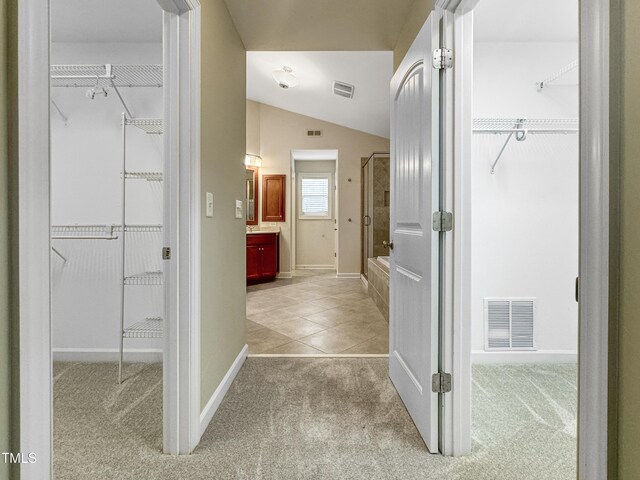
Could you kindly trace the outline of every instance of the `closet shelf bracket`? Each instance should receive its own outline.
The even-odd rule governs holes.
[[[522,129],[525,119],[518,119],[513,129],[509,134],[498,155],[491,167],[490,173],[495,175],[495,169],[499,161],[511,139],[515,135],[517,141],[522,141],[526,139],[527,131]]]

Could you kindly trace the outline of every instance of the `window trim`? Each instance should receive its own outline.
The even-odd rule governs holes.
[[[334,174],[331,172],[299,172],[298,192],[297,199],[299,205],[298,212],[298,219],[303,220],[329,220],[333,219],[333,205],[334,201],[333,197],[335,193],[335,188],[332,190],[332,186],[334,186]],[[327,215],[312,215],[304,214],[303,209],[303,194],[302,183],[303,179],[327,179],[329,183],[328,200],[328,211]],[[332,191],[334,192],[332,196]]]

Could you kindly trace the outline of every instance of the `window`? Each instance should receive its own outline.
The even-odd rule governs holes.
[[[332,173],[324,173],[304,174],[300,174],[300,219],[331,219],[331,198],[330,196]]]

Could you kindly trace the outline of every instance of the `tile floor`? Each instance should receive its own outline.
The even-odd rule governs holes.
[[[292,279],[281,279],[274,282],[247,287],[247,335],[250,354],[388,354],[388,324],[382,316],[359,279],[337,279],[334,272],[306,270],[295,272]]]

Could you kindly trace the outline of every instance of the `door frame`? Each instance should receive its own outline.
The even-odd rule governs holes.
[[[291,149],[290,153],[291,203],[290,201],[291,210],[290,215],[291,223],[289,228],[291,237],[291,259],[290,274],[292,277],[298,267],[297,256],[297,226],[299,201],[297,197],[298,193],[298,173],[296,169],[296,161],[300,161],[295,156],[295,151],[310,151],[314,150],[329,151],[335,151],[335,157],[326,161],[335,161],[335,171],[332,176],[334,188],[334,195],[331,200],[332,204],[332,210],[335,221],[334,241],[335,255],[336,253],[334,269],[338,278],[339,252],[339,222],[338,209],[339,197],[338,178],[339,156],[339,149],[335,148],[309,149],[300,149]],[[323,269],[332,270],[327,266],[322,266]],[[278,277],[282,279],[288,277]]]
[[[580,204],[579,305],[578,477],[585,480],[600,480],[607,477],[608,445],[608,371],[609,241],[609,45],[610,33],[609,0],[580,0]],[[446,187],[451,189],[455,218],[452,255],[447,258],[448,265],[445,285],[448,309],[445,318],[445,329],[448,333],[443,346],[444,361],[453,375],[453,392],[445,400],[443,453],[447,455],[465,455],[470,451],[471,375],[470,309],[470,294],[468,281],[471,235],[470,224],[471,204],[464,194],[469,188],[470,149],[472,93],[470,87],[472,81],[473,9],[480,0],[437,0],[436,7],[451,13],[449,22],[445,22],[445,38],[452,43],[455,54],[454,76],[445,92],[448,130],[445,145],[448,166],[460,166],[447,171]]]
[[[19,191],[19,290],[20,452],[35,452],[38,462],[19,466],[22,480],[51,478],[53,435],[51,325],[50,232],[50,35],[50,0],[18,0],[19,161],[18,177]],[[177,328],[165,328],[165,364],[164,401],[169,401],[170,408],[163,408],[164,444],[166,453],[187,453],[195,447],[197,435],[191,431],[196,423],[192,416],[196,406],[199,419],[199,306],[199,189],[197,170],[199,166],[199,47],[199,0],[157,0],[165,12],[164,32],[171,35],[170,45],[181,45],[183,56],[176,50],[164,58],[171,63],[165,69],[177,73],[173,80],[182,79],[164,90],[165,102],[174,108],[166,117],[165,135],[180,146],[180,155],[191,162],[180,162],[174,157],[175,171],[180,173],[181,185],[186,185],[172,209],[179,213],[179,224],[172,222],[168,229],[176,240],[179,231],[190,240],[180,244],[173,264],[180,258],[180,277],[176,267],[168,268],[167,285],[175,285],[172,295],[189,293],[189,302],[178,303],[179,296],[172,299],[174,305],[181,305]],[[178,127],[187,117],[191,120],[191,129]],[[189,438],[186,446],[180,439]]]

